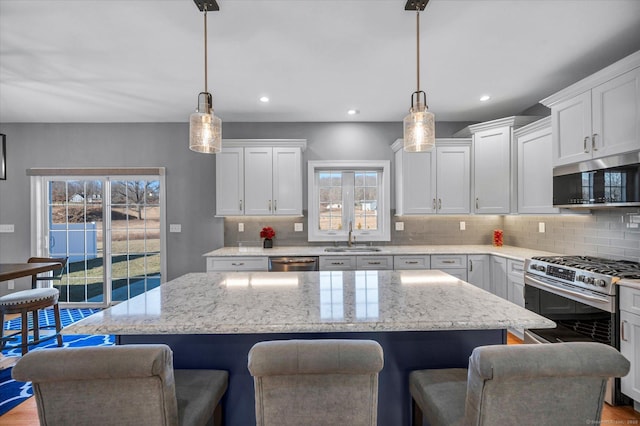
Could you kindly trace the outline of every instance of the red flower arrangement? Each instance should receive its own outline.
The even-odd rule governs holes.
[[[502,247],[503,245],[503,231],[499,229],[493,231],[493,245],[497,247]]]
[[[270,239],[274,238],[276,234],[275,233],[274,229],[270,227],[265,227],[261,229],[260,236],[261,238]]]

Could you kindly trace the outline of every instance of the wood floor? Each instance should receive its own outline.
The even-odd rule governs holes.
[[[35,398],[32,397],[4,415],[0,417],[0,426],[39,426]],[[613,407],[605,403],[601,421],[601,425],[612,424],[640,424],[640,413],[635,412],[631,406]],[[523,341],[508,333],[508,344],[521,344]]]

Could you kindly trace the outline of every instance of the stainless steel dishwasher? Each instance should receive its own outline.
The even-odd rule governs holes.
[[[292,257],[269,257],[268,267],[270,272],[286,272],[309,271],[319,271],[319,264],[318,257],[310,256],[298,257],[297,255]]]

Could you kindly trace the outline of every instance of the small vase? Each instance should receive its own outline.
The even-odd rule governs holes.
[[[273,240],[269,238],[265,238],[263,242],[263,248],[272,248],[273,246]]]
[[[493,237],[493,245],[496,247],[502,247],[503,245],[503,231],[501,230],[494,230]]]

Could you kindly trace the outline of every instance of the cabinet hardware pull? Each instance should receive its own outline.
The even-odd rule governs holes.
[[[274,200],[274,211],[277,211],[277,200]]]
[[[626,341],[628,341],[626,337],[625,336],[625,323],[627,323],[627,321],[626,320],[622,320],[621,323],[621,340]]]
[[[469,272],[472,272],[473,270],[473,264],[472,260],[469,260],[470,268],[469,267]]]
[[[270,199],[268,202],[268,209],[270,213],[272,210],[272,202]]]
[[[333,262],[330,264],[335,265],[342,265],[345,263],[341,262]]]
[[[442,202],[440,197],[438,200],[438,210],[441,210],[442,208]]]
[[[436,208],[436,200],[437,199],[433,198],[432,207],[434,211]]]
[[[596,146],[596,137],[599,135],[596,133],[595,132],[592,136],[592,149],[594,152],[598,150],[598,148]]]
[[[242,211],[243,209],[243,202],[241,199],[239,202],[239,210]]]
[[[584,138],[583,145],[584,151],[585,153],[589,153],[589,151],[587,147],[587,142],[589,138],[589,136],[588,136]]]
[[[243,266],[244,264],[244,262],[238,262],[240,263],[232,262],[232,266]]]
[[[420,262],[416,261],[405,261],[405,264],[417,264]]]
[[[456,262],[453,260],[443,260],[442,263],[447,264],[453,264]]]
[[[479,198],[476,198],[475,203],[475,208],[478,209],[479,209]]]
[[[379,265],[382,263],[379,261],[369,261],[368,264],[371,265]]]

